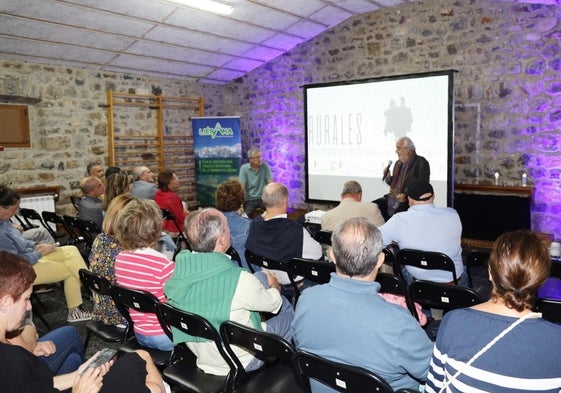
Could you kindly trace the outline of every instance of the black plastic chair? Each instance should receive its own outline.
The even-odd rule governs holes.
[[[410,285],[408,291],[411,303],[417,302],[424,308],[430,308],[443,310],[443,313],[455,309],[470,307],[483,302],[483,300],[479,294],[471,288],[421,280],[417,280]],[[426,332],[433,341],[435,341],[440,321],[431,321],[425,327]]]
[[[159,303],[158,309],[163,329],[169,337],[173,338],[172,328],[175,328],[186,334],[206,339],[214,343],[216,348],[230,369],[227,376],[219,376],[206,373],[197,367],[195,356],[186,348],[185,343],[175,347],[171,364],[163,370],[163,377],[170,385],[179,387],[182,391],[197,393],[208,393],[229,392],[233,388],[238,371],[233,360],[229,356],[223,346],[219,332],[204,318],[198,315],[181,310],[165,303]]]
[[[331,273],[335,272],[335,265],[328,261],[306,259],[304,258],[293,258],[289,263],[289,272],[288,276],[295,291],[294,299],[293,303],[296,304],[301,294],[300,288],[295,280],[296,277],[303,277],[306,279],[314,282],[320,284],[328,283],[331,278]]]
[[[314,239],[319,243],[326,245],[331,246],[331,241],[332,231],[320,230],[319,230],[314,233]]]
[[[129,329],[134,332],[134,322],[131,317],[129,310],[133,309],[139,312],[146,313],[152,313],[159,317],[158,307],[160,303],[158,299],[152,294],[146,291],[127,288],[117,284],[113,284],[113,298],[119,311],[127,320]],[[169,364],[172,351],[164,351],[143,346],[133,337],[122,344],[119,348],[120,351],[127,353],[140,349],[146,350],[151,356],[156,366],[162,368]]]
[[[230,256],[231,260],[237,263],[239,267],[243,267],[242,265],[241,258],[238,252],[233,247],[231,245],[225,253]]]
[[[75,208],[78,213],[79,211],[79,203],[81,199],[81,197],[77,196],[70,196],[70,199],[72,204]]]
[[[173,213],[169,210],[165,209],[161,209],[163,220],[167,220],[172,222],[177,230],[177,235],[173,238],[175,243],[178,250],[183,249],[190,249],[190,246],[184,233],[181,229],[180,223],[177,220]],[[183,245],[183,247],[180,246]]]
[[[458,283],[458,276],[457,278],[454,262],[447,255],[438,252],[424,251],[409,249],[403,249],[398,252],[396,259],[396,263],[394,267],[394,273],[404,280],[402,269],[405,265],[413,266],[418,268],[432,270],[444,270],[450,272],[452,281],[456,284]]]
[[[542,313],[542,318],[556,324],[561,324],[561,300],[551,299],[537,299],[535,307],[535,311]]]
[[[25,230],[33,228],[37,228],[41,226],[49,230],[43,220],[41,215],[36,210],[28,208],[20,208],[16,216],[16,220],[18,215],[24,220],[24,225],[22,225]],[[32,221],[37,221],[35,222]]]
[[[54,212],[47,211],[43,211],[41,214],[44,222],[45,222],[47,230],[48,230],[52,237],[62,245],[70,244],[72,236],[71,232],[66,223],[63,217]],[[51,224],[57,229],[53,230],[50,224]],[[62,227],[62,231],[57,230]]]
[[[399,277],[397,275],[389,273],[378,272],[375,281],[381,284],[380,293],[387,293],[404,297],[407,308],[415,319],[419,320],[414,304],[408,295],[408,291],[406,283]]]
[[[77,238],[82,240],[74,243],[78,248],[84,260],[88,261],[92,246],[96,236],[101,233],[101,229],[99,227],[95,222],[77,217],[72,217],[72,223],[74,231],[78,234]]]
[[[303,377],[303,381],[308,381],[309,377],[339,392],[354,393],[372,392],[381,393],[394,393],[392,387],[382,378],[375,373],[360,367],[353,366],[328,360],[317,355],[303,351],[297,351],[293,359],[299,374]]]
[[[254,253],[246,248],[245,254],[247,262],[252,273],[255,273],[254,267],[251,265],[259,266],[263,268],[271,270],[275,270],[284,272],[288,274],[292,289],[293,293],[294,294],[286,292],[286,288],[283,287],[283,293],[284,295],[295,303],[299,294],[299,289],[297,284],[292,276],[290,261],[286,262],[279,261],[264,257]]]
[[[251,328],[232,321],[224,321],[220,328],[220,333],[227,352],[234,361],[238,369],[237,387],[234,391],[238,393],[258,393],[270,391],[273,385],[276,392],[287,392],[296,393],[305,391],[291,361],[293,356],[296,351],[292,345],[280,336]],[[243,348],[265,363],[261,369],[247,373],[243,372],[243,366],[236,355],[233,347]]]
[[[86,351],[92,333],[103,340],[107,342],[121,343],[132,336],[132,333],[128,325],[125,327],[118,327],[114,325],[106,325],[99,321],[89,320],[85,325],[87,330],[84,342],[84,352]],[[80,269],[79,274],[82,282],[85,288],[101,296],[108,296],[113,298],[113,286],[107,279],[86,269]]]

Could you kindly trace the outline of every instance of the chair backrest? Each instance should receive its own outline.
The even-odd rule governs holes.
[[[173,340],[173,334],[171,328],[175,328],[184,333],[189,335],[206,339],[213,342],[216,348],[230,369],[229,377],[225,380],[225,385],[229,386],[237,376],[239,371],[234,362],[226,352],[220,334],[208,320],[201,316],[196,314],[181,310],[167,303],[158,303],[158,312],[161,324],[163,329],[169,337]]]
[[[101,233],[101,228],[94,222],[90,220],[84,219],[75,216],[74,220],[74,224],[75,228],[79,231],[80,236],[81,236],[89,243],[93,243],[93,241],[97,235],[97,234]]]
[[[302,276],[312,281],[323,284],[329,282],[331,278],[331,273],[335,272],[335,264],[328,261],[321,261],[302,258],[293,258],[290,262],[290,271],[292,276]]]
[[[241,258],[239,254],[233,246],[230,246],[226,251],[225,253],[230,256],[231,260],[236,262],[237,263],[239,267],[243,267],[242,265]]]
[[[380,292],[393,294],[401,296],[407,296],[407,287],[405,283],[401,278],[396,275],[389,273],[378,272],[375,279],[381,286]]]
[[[184,233],[181,229],[180,224],[173,213],[169,210],[161,208],[162,215],[162,219],[171,221],[174,225],[176,229],[178,234],[175,239],[175,243],[178,249],[180,249],[180,245],[182,242],[185,248],[190,250],[191,248]]]
[[[425,308],[434,308],[447,311],[454,309],[470,307],[483,302],[483,300],[479,294],[471,288],[427,281],[419,280],[413,282],[409,288],[409,294],[411,301],[416,302]]]
[[[81,199],[81,197],[73,195],[74,196],[70,196],[70,199],[72,204],[79,213],[79,203]]]
[[[24,223],[20,222],[25,230],[33,228],[37,228],[40,224],[44,227],[46,227],[41,216],[36,210],[28,208],[20,208],[16,216],[22,217]],[[37,221],[39,225],[35,224],[30,220]]]
[[[456,273],[454,262],[447,255],[438,252],[424,251],[409,249],[401,249],[398,253],[396,258],[397,272],[393,272],[398,275],[403,279],[401,268],[404,265],[412,266],[423,269],[436,270],[443,270],[451,272],[452,281],[457,284],[458,280]]]
[[[542,313],[542,317],[549,321],[557,324],[561,324],[561,300],[551,299],[537,299],[536,302],[535,311]]]
[[[47,229],[55,239],[65,237],[67,237],[67,240],[70,240],[73,236],[65,221],[63,217],[54,212],[47,211],[43,211],[41,214],[44,221]],[[53,224],[57,229],[61,227],[64,233],[59,233],[55,232],[49,224]]]
[[[348,365],[328,360],[317,355],[302,351],[297,351],[293,359],[296,367],[300,375],[307,378],[311,378],[324,384],[339,392],[356,393],[368,392],[383,393],[394,393],[392,387],[383,379],[373,372],[362,368]]]
[[[146,291],[124,287],[118,284],[113,284],[113,298],[120,313],[126,318],[131,329],[134,323],[130,315],[130,309],[144,313],[151,313],[157,315],[159,318],[158,306],[160,303],[157,297],[151,293]]]
[[[314,239],[319,243],[331,246],[331,241],[332,231],[320,230],[319,230],[314,233]]]
[[[110,281],[98,274],[90,271],[86,269],[79,269],[79,275],[81,280],[85,287],[91,291],[97,292],[98,294],[106,296],[113,296],[113,286]]]
[[[263,361],[270,362],[280,359],[291,361],[296,349],[287,341],[278,335],[257,330],[247,326],[231,321],[226,321],[221,324],[220,331],[221,336],[227,351],[231,357],[237,363],[238,367],[244,368],[237,358],[231,347],[233,345],[241,347],[254,354],[254,356]]]
[[[279,270],[289,273],[289,269],[290,267],[289,263],[275,260],[261,256],[252,252],[246,248],[245,255],[251,271],[254,272],[251,264],[262,267],[266,269]]]

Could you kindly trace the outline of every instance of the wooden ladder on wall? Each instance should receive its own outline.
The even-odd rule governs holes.
[[[191,207],[196,207],[196,178],[192,127],[190,119],[193,116],[204,116],[204,103],[202,97],[192,98],[124,93],[117,93],[107,90],[108,145],[110,166],[117,166],[129,172],[136,166],[147,166],[156,173],[164,169],[169,169],[174,171],[180,179],[181,185],[179,196]]]

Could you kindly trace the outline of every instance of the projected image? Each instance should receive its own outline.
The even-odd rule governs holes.
[[[452,112],[451,91],[452,81],[451,72],[442,73],[420,74],[334,84],[305,85],[307,153],[307,198],[314,201],[337,201],[344,182],[351,179],[358,180],[363,188],[363,200],[373,200],[387,193],[389,188],[382,180],[382,172],[391,160],[393,164],[397,159],[395,148],[397,139],[404,136],[411,138],[415,144],[417,153],[429,161],[431,169],[431,182],[435,188],[436,202],[439,206],[447,206],[449,168],[451,164],[451,154],[448,150],[452,136],[451,124]]]

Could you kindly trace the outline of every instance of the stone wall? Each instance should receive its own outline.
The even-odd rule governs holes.
[[[106,109],[99,106],[107,104],[106,90],[111,89],[118,93],[155,94],[160,93],[166,96],[197,97],[204,94],[205,113],[211,115],[220,114],[221,98],[221,86],[208,86],[180,81],[156,79],[64,67],[58,67],[11,61],[0,61],[0,95],[40,98],[40,103],[29,106],[31,148],[6,148],[0,155],[0,182],[23,188],[45,185],[61,185],[61,194],[57,209],[62,213],[75,214],[68,197],[78,192],[78,182],[85,174],[87,163],[98,161],[107,164],[108,160],[108,135]],[[115,125],[126,129],[128,133],[144,132],[156,134],[156,111],[123,109],[115,111],[117,120]],[[182,122],[187,127],[192,127],[187,116],[183,116]],[[174,119],[169,121],[178,127]]]
[[[495,171],[501,172],[501,181],[511,185],[519,184],[523,173],[528,173],[529,184],[535,185],[535,200],[532,217],[533,229],[561,235],[561,195],[560,184],[561,168],[559,127],[561,123],[561,85],[559,74],[561,68],[559,6],[516,4],[490,0],[451,1],[428,0],[418,3],[411,3],[352,18],[226,86],[224,112],[241,116],[244,147],[259,145],[264,152],[264,158],[270,162],[276,179],[288,185],[291,190],[291,206],[304,208],[304,134],[302,84],[339,81],[449,69],[456,69],[455,84],[456,113],[455,126],[455,177],[460,182],[492,182]]]

